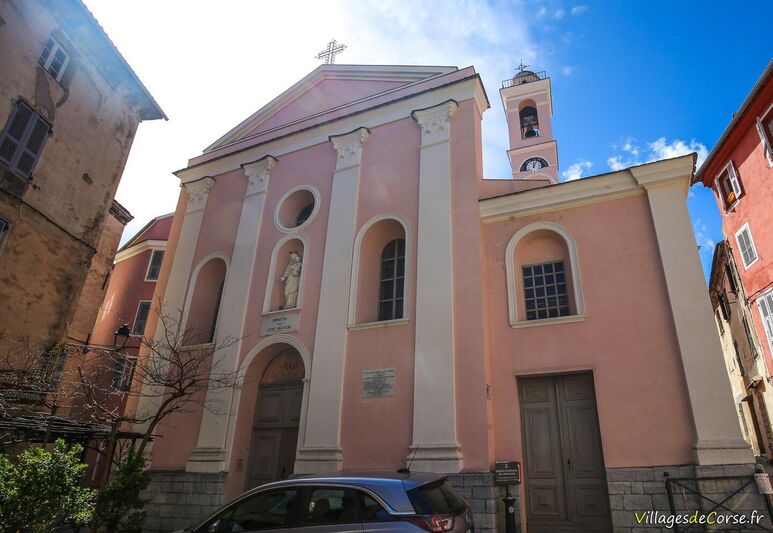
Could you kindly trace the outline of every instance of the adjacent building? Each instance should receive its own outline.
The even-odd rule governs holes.
[[[773,441],[769,413],[773,407],[771,372],[773,368],[773,214],[773,81],[773,61],[771,61],[694,177],[693,183],[700,183],[713,190],[721,215],[724,240],[717,246],[712,267],[710,290],[720,331],[741,424],[756,452],[769,458]]]
[[[3,351],[19,341],[44,349],[65,341],[87,344],[106,285],[107,277],[122,229],[132,216],[113,200],[138,126],[143,121],[167,117],[90,12],[79,0],[0,2],[0,63],[3,72],[0,84],[0,267],[0,327],[4,336]]]
[[[694,170],[694,154],[560,184],[552,118],[551,78],[525,69],[503,83],[500,94],[509,127],[511,177],[492,180],[483,177],[481,123],[490,102],[474,67],[323,65],[278,96],[176,172],[183,185],[154,297],[201,334],[191,351],[227,338],[239,339],[221,354],[224,367],[245,376],[237,388],[211,390],[203,407],[172,416],[157,428],[151,452],[150,529],[178,528],[252,486],[291,475],[356,470],[395,470],[409,464],[412,470],[446,473],[474,508],[479,531],[501,530],[503,487],[495,487],[491,473],[497,461],[520,461],[522,482],[513,486],[518,520],[531,531],[606,531],[637,527],[633,510],[669,510],[663,473],[689,478],[711,475],[711,493],[729,495],[740,487],[719,478],[751,474],[755,457],[740,431],[685,201]],[[145,333],[163,336],[163,328],[151,315]],[[688,497],[676,503],[692,512],[700,504]]]

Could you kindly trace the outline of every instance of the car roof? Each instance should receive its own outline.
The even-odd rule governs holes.
[[[405,491],[445,478],[442,474],[415,472],[406,473],[390,472],[372,472],[345,471],[323,475],[300,476],[290,479],[269,483],[256,488],[249,492],[289,486],[328,485],[345,485],[364,489],[374,494],[386,504],[396,513],[411,513],[415,512]]]

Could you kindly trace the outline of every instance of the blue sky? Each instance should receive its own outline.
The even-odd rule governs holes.
[[[579,178],[654,159],[695,150],[705,158],[773,54],[768,22],[773,14],[771,2],[613,2],[547,0],[514,2],[348,0],[263,2],[178,0],[84,0],[171,119],[141,125],[116,197],[136,216],[124,235],[124,241],[154,216],[174,210],[180,182],[170,173],[319,64],[314,57],[332,36],[348,46],[338,63],[474,65],[481,75],[493,107],[484,115],[484,169],[487,177],[508,177],[506,126],[498,94],[501,80],[510,77],[521,58],[535,70],[546,70],[552,79],[555,130],[563,179]],[[695,186],[688,201],[705,270],[709,268],[713,244],[721,238],[720,217],[710,191]]]

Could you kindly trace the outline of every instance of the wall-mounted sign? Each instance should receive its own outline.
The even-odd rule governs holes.
[[[496,485],[504,485],[521,484],[521,478],[520,463],[516,461],[506,461],[500,462],[495,462],[494,480]]]
[[[265,336],[284,333],[294,332],[298,330],[299,314],[297,311],[286,314],[275,315],[262,318],[260,335]]]
[[[362,390],[363,398],[371,398],[393,396],[395,392],[395,368],[382,369],[368,370],[363,371],[362,382]]]

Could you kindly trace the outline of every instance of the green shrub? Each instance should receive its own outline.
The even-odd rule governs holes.
[[[13,462],[5,454],[0,454],[0,530],[4,532],[15,532],[32,533],[50,531],[56,526],[65,523],[86,524],[91,518],[94,506],[94,491],[80,487],[79,482],[87,466],[79,461],[84,447],[77,445],[68,448],[63,440],[58,439],[52,452],[37,446],[26,449]]]
[[[145,459],[131,447],[118,465],[110,481],[99,489],[96,499],[96,505],[93,519],[91,523],[91,531],[95,533],[102,532],[111,533],[115,532],[126,533],[140,532],[145,516],[143,509],[146,502],[140,497],[141,492],[149,485],[150,477],[145,468]]]

